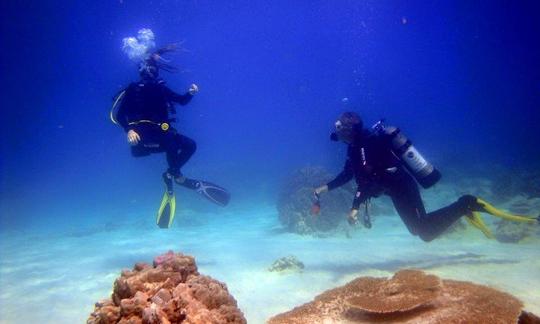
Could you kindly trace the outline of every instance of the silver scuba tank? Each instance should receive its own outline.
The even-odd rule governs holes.
[[[406,168],[414,177],[421,186],[426,189],[431,187],[439,181],[441,177],[441,173],[429,162],[424,158],[412,144],[412,142],[403,134],[399,128],[392,126],[388,126],[384,125],[384,120],[382,120],[373,125],[373,130],[380,134],[383,134],[390,137],[392,151],[404,164]]]

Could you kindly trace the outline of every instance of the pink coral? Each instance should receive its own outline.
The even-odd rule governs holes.
[[[233,324],[245,324],[246,322],[242,312],[238,309],[236,301],[229,293],[225,284],[206,276],[199,274],[193,257],[170,251],[154,259],[153,266],[142,263],[137,263],[132,270],[123,270],[121,276],[115,280],[113,293],[111,299],[96,303],[94,312],[90,316],[87,323],[91,324],[126,323],[171,324],[175,323],[192,324],[218,324],[222,323]]]

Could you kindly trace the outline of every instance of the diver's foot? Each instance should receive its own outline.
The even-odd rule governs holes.
[[[178,184],[183,186],[189,189],[195,190],[199,189],[201,185],[200,182],[200,181],[184,177],[183,176],[183,181],[180,183],[177,182]]]
[[[164,172],[162,175],[167,191],[171,196],[173,192],[173,178],[171,174],[167,172]]]
[[[184,185],[185,181],[186,183],[187,178],[182,175],[178,175],[180,176],[175,176],[174,178],[174,182],[179,185]]]
[[[477,197],[470,195],[465,195],[461,197],[460,197],[458,201],[463,207],[468,212],[486,212],[485,206],[481,203]]]
[[[200,181],[188,178],[182,175],[183,174],[177,175],[173,175],[167,172],[172,180],[178,185],[180,185],[189,189],[195,190],[199,188],[200,186]]]
[[[172,181],[173,177],[174,179],[173,175],[168,172],[164,172],[162,175],[162,177],[165,183],[173,182]]]
[[[182,174],[181,172],[175,171],[177,172],[172,172],[169,170],[163,174],[164,179],[166,178],[170,180],[170,181],[174,181],[175,183],[179,185],[183,185],[186,180],[186,179]]]

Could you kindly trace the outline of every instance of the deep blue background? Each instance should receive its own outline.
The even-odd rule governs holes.
[[[162,191],[159,176],[166,165],[160,156],[136,160],[130,157],[122,130],[108,122],[108,114],[112,95],[137,77],[135,65],[121,51],[122,39],[144,27],[153,29],[158,44],[182,41],[186,51],[170,56],[183,72],[163,75],[173,89],[182,92],[194,81],[202,90],[188,106],[180,109],[178,129],[198,142],[199,150],[184,171],[189,175],[213,180],[230,188],[236,198],[233,207],[272,204],[276,187],[292,169],[305,165],[323,165],[338,173],[342,163],[344,147],[327,140],[335,118],[341,111],[354,109],[363,115],[368,125],[381,117],[401,127],[439,168],[488,169],[498,164],[511,169],[540,167],[538,124],[540,113],[540,22],[537,2],[471,1],[120,1],[3,1],[1,5],[1,88],[0,226],[19,229],[23,224],[72,225],[80,221],[124,218],[156,208]],[[200,206],[188,194],[181,207]]]

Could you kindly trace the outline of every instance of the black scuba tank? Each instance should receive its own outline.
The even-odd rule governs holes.
[[[429,162],[424,158],[412,144],[412,142],[403,134],[399,128],[392,126],[385,126],[382,119],[374,125],[373,128],[376,132],[390,137],[391,143],[392,151],[404,164],[407,169],[414,177],[421,186],[426,189],[431,187],[439,181],[441,177],[441,173]]]

